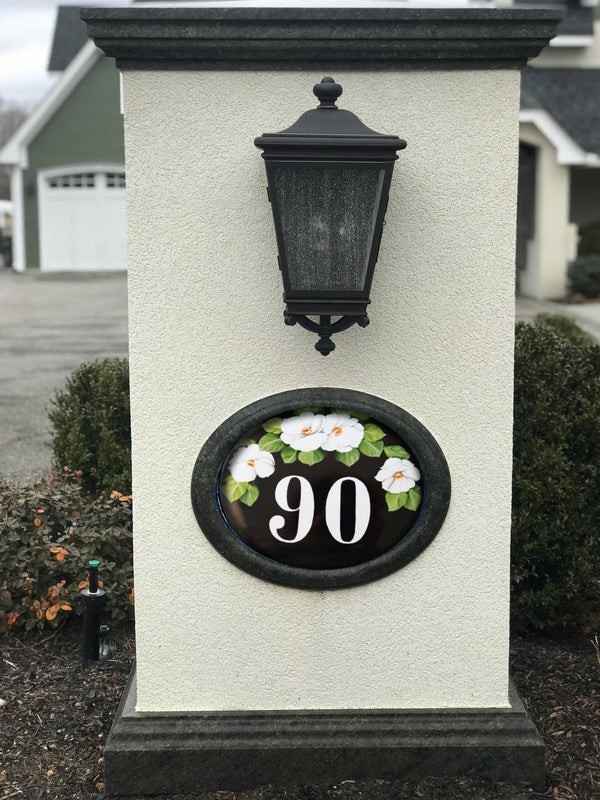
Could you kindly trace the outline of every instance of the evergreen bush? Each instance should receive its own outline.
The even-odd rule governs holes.
[[[600,254],[596,253],[580,257],[570,264],[568,270],[568,276],[572,293],[583,295],[588,298],[596,298],[600,297]]]
[[[516,328],[512,553],[512,618],[518,628],[555,629],[574,624],[597,625],[600,621],[600,347],[568,337],[542,322],[532,325],[518,324]]]
[[[600,223],[599,221],[580,227],[579,231],[580,239],[579,241],[578,252],[580,256],[595,255],[600,255]]]
[[[55,465],[59,468],[66,467],[73,471],[80,471],[83,490],[93,497],[104,491],[117,490],[125,494],[131,493],[131,443],[129,401],[128,359],[111,358],[80,365],[67,380],[65,390],[57,391],[48,415],[53,426],[52,446]]]
[[[560,314],[543,313],[537,315],[535,319],[537,323],[549,326],[556,332],[566,337],[571,341],[576,342],[584,342],[588,344],[594,343],[594,339],[588,334],[580,328],[578,324],[571,319]]]

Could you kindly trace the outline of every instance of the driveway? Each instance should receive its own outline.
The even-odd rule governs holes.
[[[126,357],[128,350],[126,286],[126,275],[122,273],[102,274],[50,274],[30,273],[19,275],[7,269],[0,269],[0,476],[22,480],[38,476],[50,469],[50,427],[47,417],[47,408],[56,388],[62,387],[67,376],[82,362],[113,356]]]

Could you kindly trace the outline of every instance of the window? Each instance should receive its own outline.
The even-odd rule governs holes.
[[[95,188],[95,175],[92,173],[77,173],[73,174],[60,176],[55,176],[48,178],[48,184],[50,188]]]
[[[125,180],[125,173],[106,173],[106,184],[107,188],[125,188],[126,185]]]

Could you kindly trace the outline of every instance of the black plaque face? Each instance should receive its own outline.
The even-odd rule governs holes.
[[[401,408],[381,398],[356,391],[323,387],[293,390],[266,397],[243,408],[221,423],[202,446],[194,467],[191,486],[192,506],[202,533],[226,560],[256,577],[282,585],[304,589],[341,589],[383,578],[416,558],[433,540],[442,526],[450,501],[450,477],[445,457],[431,433],[416,419]]]
[[[389,550],[405,538],[419,517],[425,485],[422,469],[416,456],[399,436],[378,420],[356,410],[331,407],[302,408],[267,420],[245,433],[233,449],[223,466],[218,480],[218,500],[223,517],[233,534],[259,554],[289,566],[315,570],[334,570],[368,562]]]

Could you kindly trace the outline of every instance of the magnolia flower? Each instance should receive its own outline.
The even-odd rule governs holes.
[[[281,424],[281,441],[297,450],[305,452],[313,451],[324,445],[327,439],[327,434],[324,430],[324,415],[306,411],[298,415],[283,420]]]
[[[246,482],[253,481],[257,476],[261,478],[270,476],[275,471],[275,461],[272,453],[260,450],[258,444],[252,444],[248,446],[239,448],[231,459],[228,466],[232,476],[238,482]]]
[[[417,481],[421,479],[421,474],[415,465],[410,460],[395,458],[388,458],[375,476],[376,480],[380,481],[384,490],[393,494],[397,494],[401,492],[406,492],[414,487]]]
[[[348,452],[352,449],[358,447],[364,436],[364,427],[358,420],[345,413],[332,413],[325,416],[323,429],[327,436],[326,442],[322,445],[323,449],[327,451]]]

